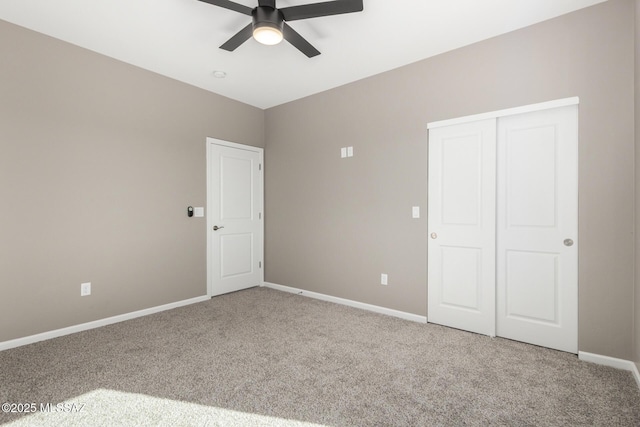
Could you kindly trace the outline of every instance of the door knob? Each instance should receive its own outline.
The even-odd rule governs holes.
[[[220,229],[224,228],[224,226],[220,226],[220,227],[216,225],[214,225],[213,228],[214,231],[216,231]]]
[[[573,245],[574,243],[575,242],[571,239],[565,239],[564,242],[563,242],[565,246],[569,246],[568,247]]]
[[[438,235],[437,237],[437,233],[433,232],[434,233],[431,233],[430,237],[433,239],[437,239]]]

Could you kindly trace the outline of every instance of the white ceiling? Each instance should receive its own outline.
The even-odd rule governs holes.
[[[251,39],[231,53],[217,48],[251,21],[251,17],[195,0],[0,0],[0,19],[5,20],[152,71],[263,109],[297,99],[411,63],[447,51],[605,1],[597,0],[364,0],[364,12],[290,22],[291,26],[319,50],[322,54],[310,60],[287,42],[274,46],[264,46]],[[277,7],[314,3],[319,0],[277,0]],[[252,7],[257,6],[257,0],[235,0],[241,4]],[[226,78],[220,79],[213,76],[214,69],[226,72]]]

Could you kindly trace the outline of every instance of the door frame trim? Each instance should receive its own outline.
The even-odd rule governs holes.
[[[429,169],[429,130],[437,128],[453,126],[482,120],[493,119],[499,120],[504,117],[560,108],[564,107],[573,106],[577,106],[577,119],[575,131],[577,140],[575,153],[577,164],[576,196],[578,201],[576,223],[577,238],[579,233],[580,215],[580,206],[579,202],[580,188],[580,180],[579,176],[580,162],[579,150],[580,142],[579,121],[580,113],[579,108],[580,100],[578,96],[566,98],[500,110],[427,123],[427,172]],[[578,244],[575,249],[578,253],[576,266],[577,270],[577,291],[575,296],[576,302],[576,321],[575,325],[576,345],[576,351],[571,353],[580,353],[580,300],[579,296],[580,276],[580,271],[579,267],[580,263],[579,250],[580,245]],[[493,336],[496,336],[497,330],[497,318],[496,316],[495,328]],[[430,316],[429,310],[427,310],[427,318]],[[429,192],[427,192],[427,200],[429,200]],[[425,236],[428,242],[430,237]],[[429,287],[429,281],[427,281],[427,287]],[[429,264],[427,259],[427,270]],[[497,298],[496,300],[496,311],[497,309]],[[497,286],[497,276],[496,278],[496,288]],[[429,217],[426,221],[430,222]],[[429,301],[426,302],[428,307]]]
[[[262,236],[262,247],[260,247],[262,267],[260,270],[260,285],[264,284],[264,272],[265,268],[264,255],[264,150],[263,148],[231,142],[207,136],[206,141],[206,243],[207,247],[206,252],[206,257],[207,281],[206,285],[208,298],[213,296],[213,269],[211,256],[213,252],[212,241],[212,237],[210,233],[213,223],[210,210],[212,205],[212,189],[210,186],[210,179],[213,172],[211,168],[212,145],[216,145],[258,153],[262,167],[262,173],[260,176],[260,183],[262,194],[260,205],[259,207],[262,214],[262,226],[261,230]]]
[[[579,97],[572,97],[555,100],[506,109],[490,112],[466,116],[427,123],[427,129],[449,126],[475,121],[494,118],[498,118],[513,115],[527,113],[536,111],[552,109],[561,107],[579,104]]]

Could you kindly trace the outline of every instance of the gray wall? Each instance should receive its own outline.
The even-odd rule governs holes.
[[[427,258],[427,122],[574,96],[580,96],[579,153],[579,350],[628,359],[633,359],[634,235],[634,0],[611,0],[605,3],[310,97],[266,110],[266,281],[418,314],[426,316]],[[355,158],[341,159],[339,153],[342,146],[354,146]],[[422,219],[410,219],[413,204],[422,207]],[[382,272],[389,274],[389,286],[379,285]]]
[[[204,218],[186,218],[186,206],[206,206],[205,138],[209,136],[256,146],[264,146],[264,115],[263,111],[0,21],[0,310],[0,342],[206,294],[206,227]],[[80,298],[80,282],[93,283],[93,296]]]

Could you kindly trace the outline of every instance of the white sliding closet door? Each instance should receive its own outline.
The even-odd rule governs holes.
[[[497,263],[497,335],[551,348],[577,353],[578,248],[577,243],[578,188],[577,105],[499,118],[498,123]]]
[[[488,335],[495,335],[495,234],[496,124],[495,118],[460,125],[433,129],[429,134],[429,203],[428,207],[429,223],[428,264],[428,321]]]
[[[491,336],[498,336],[574,353],[578,350],[578,98],[568,99],[429,124],[429,144],[428,321]]]

